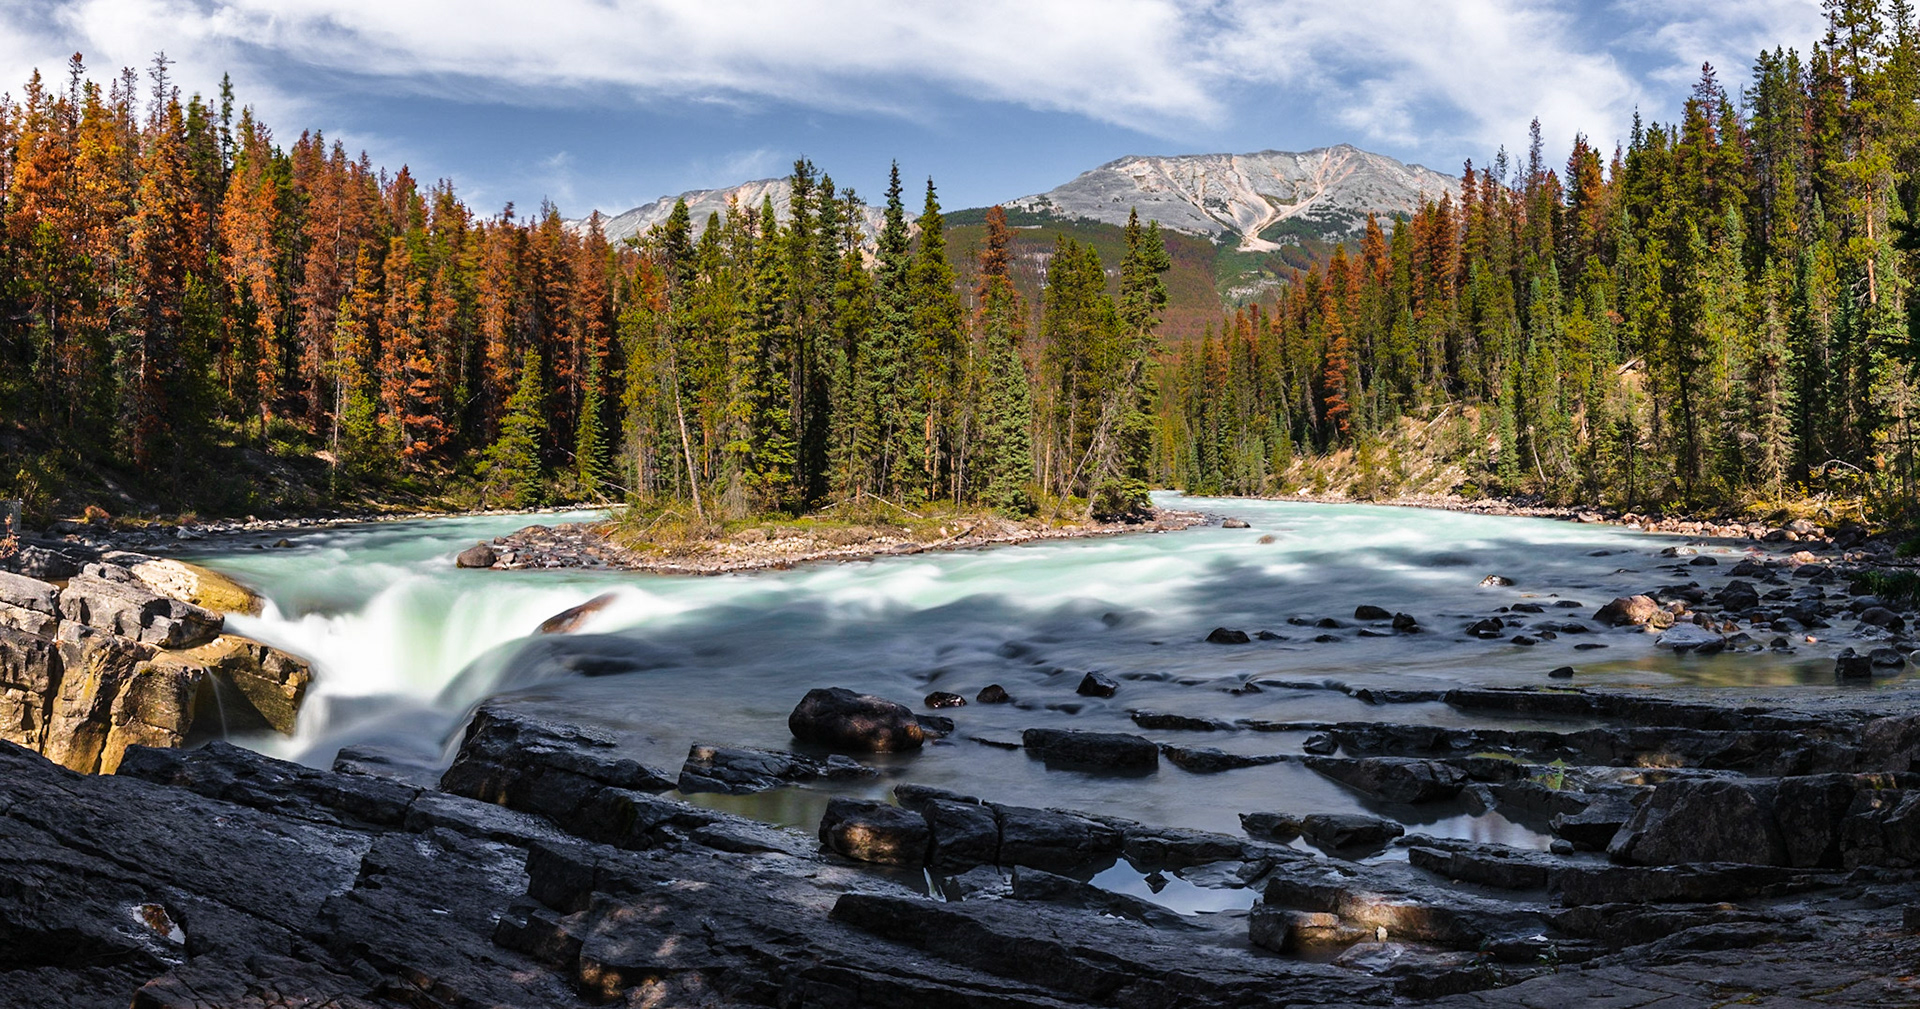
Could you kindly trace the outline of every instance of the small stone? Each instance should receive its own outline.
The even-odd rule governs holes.
[[[1512,644],[1523,646],[1533,646],[1539,644],[1539,639],[1525,635],[1516,635],[1511,640]]]
[[[1490,617],[1469,625],[1466,629],[1468,634],[1484,639],[1491,639],[1500,637],[1505,624],[1497,617]]]
[[[1494,574],[1490,574],[1483,578],[1479,584],[1482,587],[1510,587],[1514,585],[1513,579],[1505,576]]]
[[[1572,842],[1562,838],[1556,838],[1550,843],[1549,850],[1552,854],[1565,856],[1573,854],[1576,850],[1575,846]]]
[[[1402,633],[1419,633],[1421,629],[1414,617],[1406,613],[1395,613],[1392,618],[1392,626],[1395,631]]]
[[[1000,684],[992,684],[980,690],[975,699],[980,704],[1000,704],[1009,703],[1012,699],[1005,689]]]
[[[937,709],[965,706],[967,702],[965,698],[959,694],[942,691],[936,691],[925,695],[924,704],[927,708]]]
[[[1690,566],[1699,567],[1718,566],[1718,562],[1714,557],[1702,555],[1693,558],[1689,563]]]
[[[1269,533],[1260,537],[1257,542],[1260,544],[1265,545],[1271,544],[1275,542],[1275,537]]]
[[[1116,680],[1103,674],[1089,671],[1076,688],[1076,693],[1083,696],[1106,698],[1114,696],[1120,685]]]
[[[1354,613],[1354,619],[1366,621],[1390,620],[1394,617],[1390,612],[1381,607],[1369,604],[1358,606]]]
[[[1206,638],[1207,642],[1217,644],[1241,644],[1250,643],[1250,638],[1245,631],[1220,627],[1216,627]]]
[[[1562,666],[1551,670],[1548,674],[1549,678],[1560,679],[1572,679],[1576,671],[1572,666]]]
[[[1244,529],[1249,528],[1249,524],[1243,520],[1235,518],[1227,518],[1222,521],[1222,527],[1226,529]]]

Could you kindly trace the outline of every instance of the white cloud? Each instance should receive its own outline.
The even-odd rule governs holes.
[[[0,0],[0,73],[17,82],[34,62],[54,73],[67,52],[83,50],[94,67],[142,65],[160,48],[179,61],[178,78],[204,88],[226,69],[271,122],[330,122],[340,111],[308,107],[290,66],[375,89],[524,105],[648,101],[777,103],[918,117],[935,116],[950,95],[1063,112],[1179,140],[1234,136],[1236,115],[1279,108],[1346,127],[1354,140],[1410,151],[1483,151],[1524,141],[1528,121],[1538,114],[1555,150],[1582,129],[1604,144],[1621,135],[1633,107],[1671,108],[1706,58],[1734,85],[1761,46],[1810,42],[1821,22],[1816,0],[1753,0],[1716,4],[1676,0],[1450,0],[976,0],[962,4],[929,0],[383,0]],[[777,158],[757,150],[735,167],[749,169]]]

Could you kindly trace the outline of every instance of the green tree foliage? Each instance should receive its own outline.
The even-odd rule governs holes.
[[[540,448],[547,426],[541,407],[543,399],[542,362],[537,351],[529,347],[524,353],[515,390],[508,400],[499,438],[486,450],[489,483],[506,502],[515,507],[529,507],[542,503],[545,496],[544,470]]]

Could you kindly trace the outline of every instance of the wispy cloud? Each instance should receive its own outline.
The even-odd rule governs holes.
[[[181,79],[204,85],[229,68],[263,111],[314,118],[296,82],[303,72],[364,90],[521,106],[667,103],[788,106],[926,120],[957,98],[1073,115],[1178,141],[1234,136],[1238,121],[1278,110],[1341,125],[1353,140],[1411,152],[1483,150],[1524,139],[1527,122],[1538,114],[1555,144],[1581,129],[1604,141],[1618,135],[1635,106],[1659,114],[1708,59],[1733,81],[1762,46],[1807,43],[1822,21],[1816,0],[1760,0],[1706,5],[1693,0],[1367,0],[978,0],[960,4],[930,0],[565,0],[406,0],[0,0],[0,71],[18,81],[32,62],[52,71],[68,51],[84,50],[94,66],[142,64],[159,48],[179,61]],[[760,150],[703,156],[733,177],[777,169],[780,157]],[[568,166],[552,165],[549,177],[564,181]]]

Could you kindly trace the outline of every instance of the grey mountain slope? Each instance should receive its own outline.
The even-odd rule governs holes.
[[[1056,217],[1124,224],[1130,211],[1137,208],[1143,220],[1158,220],[1163,228],[1223,240],[1238,236],[1241,251],[1268,251],[1280,245],[1266,234],[1305,231],[1333,241],[1359,233],[1369,212],[1388,217],[1412,214],[1425,198],[1460,197],[1459,181],[1454,177],[1343,144],[1299,153],[1271,151],[1235,155],[1131,156],[1114,160],[1047,192],[1010,201],[1007,207]],[[1297,227],[1274,229],[1293,221]]]
[[[710,216],[717,213],[724,220],[735,206],[746,212],[758,213],[764,200],[771,199],[777,217],[783,221],[788,218],[791,205],[790,180],[780,178],[757,180],[726,188],[690,191],[676,196],[664,196],[654,201],[610,217],[602,215],[601,225],[608,242],[617,243],[627,238],[643,235],[649,228],[667,220],[677,200],[686,200],[695,237],[702,233]],[[864,207],[863,230],[869,238],[877,234],[882,222],[882,212],[878,207]],[[569,222],[576,230],[585,230],[588,221],[583,219]]]

